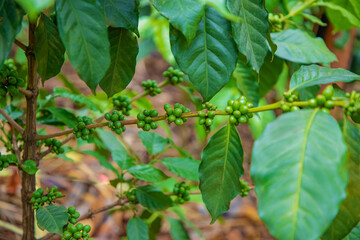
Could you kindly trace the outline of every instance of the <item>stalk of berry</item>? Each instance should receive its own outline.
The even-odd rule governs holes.
[[[77,138],[80,138],[86,141],[87,139],[88,141],[89,136],[94,133],[95,129],[87,129],[86,126],[89,125],[93,124],[92,119],[86,116],[82,116],[84,117],[78,117],[76,126],[74,128],[74,132],[73,132]]]
[[[248,103],[246,97],[242,96],[236,100],[229,100],[226,107],[225,108],[226,113],[230,114],[229,121],[233,124],[237,125],[240,123],[247,123],[249,119],[253,117],[253,113],[249,113],[249,109],[253,107],[253,103]]]
[[[106,113],[105,115],[105,119],[109,121],[108,123],[108,127],[113,131],[118,134],[119,134],[123,133],[126,129],[126,127],[120,122],[126,119],[125,118],[123,114],[116,110],[115,110],[111,113]]]
[[[157,110],[144,110],[143,113],[139,113],[137,116],[138,122],[137,121],[137,126],[138,128],[142,128],[144,131],[148,131],[151,129],[156,129],[158,126],[157,122],[153,121],[152,117],[156,117],[159,115]]]
[[[176,103],[174,106],[174,110],[169,103],[164,105],[164,110],[165,110],[167,115],[167,119],[169,124],[173,122],[178,126],[183,125],[183,123],[187,121],[187,117],[182,117],[182,114],[191,112],[189,108],[187,108],[181,104],[180,103]]]

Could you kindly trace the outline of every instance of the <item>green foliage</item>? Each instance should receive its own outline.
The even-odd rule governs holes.
[[[346,148],[339,126],[331,116],[318,110],[304,110],[285,114],[269,124],[262,135],[255,143],[252,155],[251,176],[255,183],[255,191],[258,197],[259,216],[263,219],[272,235],[278,239],[316,239],[321,236],[336,215],[338,207],[345,197],[345,188],[347,183],[346,162]],[[275,201],[282,204],[273,204]]]
[[[43,83],[50,78],[55,76],[59,73],[64,62],[64,58],[65,48],[61,41],[57,27],[45,14],[41,14],[38,25],[35,31],[35,36],[37,40],[34,51],[36,59],[38,63],[38,68],[37,70],[42,79]]]
[[[22,17],[21,11],[17,7],[13,0],[0,0],[0,16],[2,20],[0,23],[0,32],[2,33],[0,36],[0,68],[9,54],[16,36],[21,29]]]
[[[162,192],[151,185],[144,185],[146,186],[137,187],[136,190],[136,196],[140,204],[152,211],[159,211],[164,210],[172,206],[172,201],[170,197],[162,193]]]
[[[149,238],[149,230],[147,225],[142,219],[138,218],[131,218],[128,223],[127,226],[127,233],[129,240],[148,240]]]
[[[140,131],[138,134],[140,139],[144,145],[146,149],[151,155],[160,153],[161,152],[162,152],[169,143],[169,140],[164,138],[156,133],[150,132],[146,132]]]
[[[238,133],[236,129],[232,124],[229,123],[212,136],[209,142],[203,151],[202,156],[202,160],[199,168],[200,188],[203,200],[212,218],[212,224],[222,214],[226,212],[229,208],[231,200],[237,196],[239,185],[239,179],[243,174],[243,169],[242,165],[243,161],[243,151],[241,141]]]
[[[337,60],[336,56],[327,48],[323,40],[319,38],[315,38],[311,36],[305,32],[298,29],[289,29],[276,33],[272,33],[271,37],[273,41],[277,46],[277,50],[275,55],[279,57],[293,62],[306,64],[315,63],[330,63]]]
[[[164,164],[167,169],[180,177],[183,177],[190,180],[197,181],[199,180],[198,175],[198,170],[200,163],[200,162],[192,158],[165,158],[161,160],[161,163]]]
[[[138,53],[138,48],[137,39],[135,35],[127,29],[120,28],[116,28],[108,27],[108,35],[110,43],[110,53],[111,61],[110,66],[106,72],[100,83],[100,87],[104,90],[109,97],[113,96],[116,93],[120,92],[125,89],[132,79],[135,73],[136,57]]]
[[[105,11],[105,15],[107,24],[115,28],[125,28],[135,33],[139,36],[138,27],[138,19],[139,15],[138,6],[138,0],[100,0],[100,4],[101,3]]]
[[[170,34],[171,46],[176,60],[182,70],[189,75],[190,80],[201,94],[205,101],[209,100],[228,82],[232,73],[235,68],[237,57],[237,52],[235,44],[231,36],[231,28],[230,23],[210,7],[205,7],[205,13],[198,27],[195,37],[189,46],[186,39],[181,32],[171,27]]]
[[[63,231],[63,227],[65,226],[68,221],[68,214],[67,210],[65,206],[60,206],[48,205],[50,206],[40,207],[36,212],[36,216],[38,227],[43,230],[47,230],[49,232],[57,234],[62,235]]]
[[[183,222],[177,219],[171,218],[172,217],[167,217],[167,219],[170,224],[170,233],[173,239],[176,240],[190,240],[190,238],[185,227],[184,226]]]
[[[154,6],[163,16],[169,20],[170,24],[180,31],[185,37],[188,45],[190,45],[193,39],[196,37],[197,27],[202,18],[204,14],[204,10],[205,6],[203,0],[188,0],[172,1],[152,0]]]
[[[33,175],[39,170],[36,164],[37,163],[32,160],[28,160],[24,161],[21,165],[21,169],[28,174]]]
[[[359,239],[359,191],[360,94],[354,81],[360,80],[360,76],[344,69],[335,69],[311,64],[329,65],[337,58],[326,46],[324,40],[312,33],[319,27],[334,26],[335,31],[360,27],[360,3],[356,0],[265,0],[178,0],[174,1],[102,0],[0,0],[0,146],[10,154],[0,154],[0,170],[11,166],[11,171],[18,170],[22,178],[22,197],[24,217],[24,233],[31,238],[34,212],[40,228],[62,236],[62,240],[72,239],[93,240],[89,234],[91,227],[78,221],[104,211],[134,213],[127,225],[127,239],[156,239],[164,221],[168,221],[172,239],[190,239],[187,228],[202,234],[186,217],[186,209],[179,205],[203,200],[214,222],[229,209],[231,201],[237,196],[246,197],[253,188],[242,178],[244,152],[236,125],[248,123],[255,141],[249,173],[254,181],[259,214],[274,238],[281,240],[314,239]],[[34,179],[43,158],[49,154],[57,154],[65,160],[73,160],[64,154],[72,151],[93,156],[101,166],[113,172],[110,183],[114,188],[115,202],[89,212],[81,217],[75,207],[53,206],[54,201],[64,195],[54,186],[49,189],[35,188]],[[139,66],[146,78],[157,76],[163,78],[143,82],[140,92],[126,89],[134,77],[137,61],[151,54],[152,58],[143,60]],[[171,130],[180,131],[180,126],[195,123],[198,145],[188,152],[180,146],[194,145],[195,138],[191,127],[181,132],[189,142],[182,142],[177,135],[173,138]],[[164,91],[185,91],[185,99],[176,92],[170,92],[169,102],[180,98],[189,102],[171,105],[162,101],[163,94],[153,103],[148,100]],[[66,76],[60,71],[68,72],[69,63],[93,92],[88,96],[72,75]],[[63,86],[47,90],[38,85],[56,76]],[[340,48],[354,41],[348,31],[335,41],[334,46]],[[129,137],[138,145],[141,140],[147,152],[138,154],[127,141]],[[169,64],[153,64],[156,50]],[[197,161],[191,153],[200,154],[199,149],[211,137],[201,154],[201,161]],[[243,139],[251,143],[245,125],[238,127],[244,135]],[[78,138],[75,145],[65,146],[74,136]],[[149,130],[165,131],[167,138]],[[70,61],[63,68],[65,51]],[[342,82],[341,87],[350,91],[344,91],[333,82]],[[137,90],[138,74],[132,87]],[[316,34],[321,37],[324,30],[320,29]],[[99,85],[103,92],[95,92]],[[160,105],[164,105],[164,109],[155,109]],[[330,113],[335,116],[339,123],[331,117]]]
[[[359,187],[360,176],[358,170],[360,162],[360,148],[359,144],[360,140],[360,130],[348,120],[344,120],[342,128],[345,143],[348,148],[347,161],[348,159],[348,167],[347,165],[349,177],[348,184],[346,190],[347,196],[340,206],[339,211],[332,223],[323,236],[323,240],[329,240],[342,239],[350,233],[353,228],[357,225],[360,220],[360,209],[357,203],[360,201],[360,185]]]
[[[267,20],[267,13],[265,9],[263,4],[263,0],[244,0],[240,1],[234,0],[227,0],[227,6],[230,12],[235,15],[241,17],[242,21],[238,22],[232,21],[232,31],[235,40],[237,44],[238,51],[245,55],[247,57],[247,61],[258,73],[263,63],[265,58],[268,52],[267,46],[268,46],[267,38],[267,34],[269,27]]]
[[[94,91],[104,76],[110,64],[110,45],[108,40],[104,15],[101,5],[98,1],[77,0],[57,0],[56,3],[57,21],[59,32],[61,39],[64,44],[72,65],[77,71],[81,79],[85,81],[88,86]]]
[[[323,67],[316,65],[311,65],[309,66],[302,66],[298,71],[293,74],[290,81],[290,87],[291,91],[298,90],[302,88],[308,87],[320,84],[332,83],[337,81],[344,82],[350,82],[356,80],[360,80],[360,76],[344,69],[339,68],[335,69]]]

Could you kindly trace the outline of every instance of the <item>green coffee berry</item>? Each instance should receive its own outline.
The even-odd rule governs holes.
[[[183,82],[183,75],[184,75],[180,70],[176,69],[172,68],[174,67],[169,67],[167,71],[163,72],[163,76],[173,85],[179,84],[179,83]]]
[[[131,103],[130,99],[125,96],[118,96],[113,98],[113,102],[114,108],[124,115],[129,116],[132,109]],[[107,120],[109,120],[108,118]]]
[[[94,128],[90,129],[88,129],[84,128],[88,125],[89,125],[93,124],[92,119],[86,116],[82,116],[84,117],[78,117],[76,126],[74,128],[74,133],[77,138],[81,138],[84,140],[88,140],[89,136],[93,134],[95,130]]]
[[[143,82],[142,81],[142,85],[144,88],[144,92],[149,95],[151,96],[155,96],[161,93],[162,91],[158,86],[157,82],[153,80],[148,80]]]
[[[155,122],[153,118],[158,116],[158,111],[156,110],[144,110],[143,113],[139,113],[137,116],[138,122],[137,121],[137,126],[138,128],[142,128],[144,131],[148,131],[151,129],[156,129],[158,126],[157,122]]]

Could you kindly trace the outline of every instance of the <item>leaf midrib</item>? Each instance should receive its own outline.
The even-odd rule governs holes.
[[[298,182],[297,189],[296,193],[297,199],[295,206],[296,206],[296,211],[294,217],[295,220],[293,226],[293,232],[291,236],[295,236],[295,231],[296,233],[297,228],[296,228],[300,202],[300,193],[302,181],[302,177],[304,168],[305,152],[306,153],[307,142],[311,126],[319,109],[316,109],[312,114],[310,117],[305,129],[304,136],[305,134],[304,139],[302,145],[302,150],[300,160],[300,165],[301,163],[300,170],[298,176]]]
[[[73,10],[77,23],[78,23],[81,35],[83,44],[85,49],[86,54],[89,60],[89,62],[88,60],[89,66],[90,76],[94,76],[93,74],[92,63],[91,54],[90,56],[89,50],[87,44],[87,40],[86,42],[85,37],[83,31],[82,25],[80,21],[76,10],[73,5],[72,0],[69,1],[71,7]],[[91,84],[92,86],[92,83],[88,83]]]

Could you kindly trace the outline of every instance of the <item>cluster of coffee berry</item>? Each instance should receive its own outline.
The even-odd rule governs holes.
[[[105,119],[109,121],[108,123],[108,127],[113,131],[118,134],[119,134],[123,133],[126,129],[124,125],[122,125],[121,120],[122,122],[125,118],[124,115],[119,112],[120,111],[115,110],[111,113],[106,113],[105,115]]]
[[[46,204],[50,205],[51,204],[58,198],[61,198],[65,196],[59,191],[57,186],[52,186],[50,190],[47,188],[46,187],[47,194],[44,194],[44,190],[43,188],[39,188],[35,191],[32,193],[32,197],[30,200],[30,204],[31,202],[34,206],[31,208],[36,210],[40,207]]]
[[[345,107],[344,111],[346,115],[347,116],[351,116],[355,122],[359,122],[355,120],[355,118],[359,118],[360,110],[360,93],[355,92],[357,91],[353,91],[350,93],[346,93],[346,97],[349,98],[349,102],[345,104],[344,109]]]
[[[286,92],[284,94],[284,101],[281,102],[281,109],[284,113],[296,111],[301,109],[297,106],[293,105],[293,102],[298,100],[298,96],[297,95]]]
[[[316,96],[316,98],[309,99],[308,101],[308,105],[312,108],[320,107],[322,111],[327,112],[325,113],[330,113],[330,110],[334,108],[334,103],[335,99],[334,94],[334,89],[332,85],[329,85],[325,87],[325,88],[322,92],[322,93]]]
[[[91,226],[89,225],[84,225],[81,223],[77,223],[76,225],[69,223],[65,228],[64,226],[63,238],[62,236],[61,240],[73,240],[77,239],[88,240],[94,240],[94,238],[90,238],[89,232],[91,231]]]
[[[86,116],[82,116],[84,117],[78,117],[76,126],[74,128],[74,133],[77,138],[80,138],[84,140],[88,140],[89,136],[93,133],[94,133],[95,129],[93,128],[91,129],[87,129],[86,126],[89,125],[93,124],[92,119]]]
[[[75,210],[77,209],[73,206],[68,207],[68,218],[70,223],[67,224],[64,228],[63,236],[60,240],[73,240],[77,239],[88,240],[94,240],[92,237],[91,239],[89,233],[91,230],[91,226],[89,225],[85,225],[85,226],[81,223],[77,223],[77,219],[80,217],[80,213]]]
[[[4,169],[5,168],[6,168],[11,164],[9,163],[17,162],[16,156],[12,154],[6,155],[1,155],[1,152],[0,155],[0,171]]]
[[[157,82],[154,80],[150,80],[150,79],[141,83],[144,88],[144,92],[148,95],[153,96],[159,95],[158,94],[162,93],[162,91],[160,87],[159,89]]]
[[[52,153],[59,154],[65,153],[64,152],[64,148],[63,150],[62,145],[61,141],[60,141],[56,139],[46,139],[44,142],[45,146],[50,148]]]
[[[183,76],[184,74],[178,69],[174,69],[173,67],[169,67],[167,71],[163,72],[163,76],[173,85],[175,85],[183,82]]]
[[[133,204],[137,204],[138,203],[136,195],[135,189],[132,190],[124,192],[124,195],[128,198],[129,202]]]
[[[12,59],[8,59],[6,60],[5,60],[4,64],[1,70],[0,71],[0,97],[4,97],[9,91],[10,96],[15,96],[19,94],[18,86],[19,87],[23,87],[25,83],[24,79],[18,78],[18,74],[16,66],[14,64],[14,60]]]
[[[213,120],[216,114],[215,113],[216,109],[217,111],[217,106],[214,105],[208,102],[207,102],[203,104],[202,105],[202,109],[199,113],[199,124],[205,126],[206,131],[208,131],[210,130],[210,126],[213,124]]]
[[[245,96],[241,96],[236,100],[229,100],[226,107],[225,108],[226,113],[230,114],[231,115],[229,119],[229,121],[233,124],[237,125],[240,123],[247,123],[249,119],[253,117],[253,113],[249,113],[249,109],[253,107],[253,103],[248,103],[246,98]]]
[[[131,102],[129,98],[125,96],[118,96],[113,98],[113,104],[115,109],[122,112],[123,115],[129,116],[132,109]]]
[[[143,113],[138,113],[137,118],[138,119],[137,126],[138,128],[142,128],[144,131],[148,131],[151,129],[156,129],[158,126],[157,122],[153,121],[153,117],[157,117],[159,115],[157,110],[144,110]]]
[[[191,112],[189,108],[187,108],[181,104],[180,103],[176,103],[174,106],[174,110],[169,103],[164,105],[164,110],[165,110],[167,115],[167,119],[169,124],[173,122],[177,125],[179,126],[183,124],[183,123],[187,121],[187,118],[182,116],[183,113],[187,113]]]
[[[277,14],[269,13],[268,18],[271,23],[271,32],[278,32],[282,30],[284,26],[284,22],[282,20],[283,15],[280,13],[281,14]]]
[[[252,189],[249,187],[248,188],[248,183],[246,181],[242,180],[240,180],[240,187],[239,194],[241,197],[245,197],[248,196],[248,192]]]
[[[184,204],[185,202],[190,200],[190,187],[186,185],[185,181],[180,183],[177,183],[174,185],[173,192],[177,197],[175,201],[175,202],[180,204]]]

